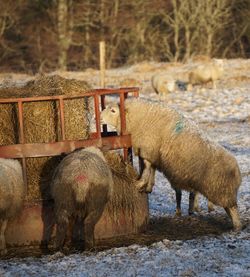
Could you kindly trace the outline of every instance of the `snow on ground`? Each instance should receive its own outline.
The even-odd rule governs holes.
[[[231,277],[240,276],[245,277],[250,276],[250,138],[250,81],[243,83],[230,83],[232,72],[227,73],[227,82],[223,80],[217,90],[207,89],[200,91],[180,91],[172,94],[163,99],[159,99],[153,92],[149,92],[148,83],[153,71],[137,75],[138,65],[124,70],[116,70],[111,73],[110,80],[119,75],[133,74],[142,80],[147,85],[142,88],[141,97],[157,99],[181,110],[189,116],[195,119],[210,136],[234,154],[239,163],[243,178],[238,197],[240,214],[245,228],[237,234],[232,231],[217,235],[208,235],[190,240],[170,240],[166,238],[148,246],[133,244],[127,247],[112,248],[108,250],[97,252],[84,252],[65,256],[61,252],[39,258],[32,257],[24,258],[14,258],[7,260],[0,260],[0,276],[21,276],[90,276],[105,276],[109,277],[124,276],[142,276],[146,277],[161,276],[220,276]],[[151,219],[160,218],[175,212],[175,193],[161,173],[156,174],[156,184],[153,191],[149,196],[149,203]],[[228,68],[234,68],[235,75],[246,76],[245,81],[250,73],[250,60],[232,60],[227,62]],[[188,193],[183,192],[183,217],[187,217],[188,201]],[[221,208],[217,207],[211,216],[215,218],[226,212]],[[201,214],[206,215],[206,200],[201,197],[200,202],[202,210]],[[157,65],[157,70],[160,70],[160,65]]]

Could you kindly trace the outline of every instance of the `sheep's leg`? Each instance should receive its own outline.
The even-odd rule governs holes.
[[[214,207],[213,203],[208,200],[208,210],[209,212],[214,211]]]
[[[150,172],[149,181],[147,185],[146,190],[147,193],[151,193],[152,191],[153,185],[154,187],[155,179],[155,168],[151,167]]]
[[[233,224],[234,229],[235,231],[239,231],[243,228],[242,227],[239,214],[237,206],[233,206],[235,207],[225,208],[225,210],[226,212],[231,219]]]
[[[199,203],[199,194],[200,193],[196,192],[194,194],[194,202],[193,211],[200,212],[201,208],[200,210]]]
[[[81,216],[77,216],[74,221],[72,236],[72,244],[75,248],[79,250],[83,250],[84,246],[84,218]]]
[[[57,219],[56,236],[55,244],[56,246],[56,250],[62,250],[65,242],[67,231],[69,224],[69,218],[66,212],[64,211],[65,212],[61,212],[59,217]]]
[[[176,197],[176,216],[181,216],[181,207],[182,191],[179,189],[175,189]]]
[[[9,221],[6,220],[0,220],[0,255],[3,255],[7,253],[6,245],[5,236],[5,231],[7,226],[7,222]]]
[[[189,195],[189,209],[188,211],[189,215],[193,215],[194,213],[194,206],[195,202],[196,194],[195,192],[190,192]]]
[[[84,243],[85,241],[84,245],[85,249],[89,249],[93,248],[94,244],[94,231],[95,225],[98,221],[102,213],[103,209],[102,210],[98,209],[100,210],[88,214],[84,221]]]
[[[148,184],[150,180],[151,171],[152,167],[151,169],[151,163],[148,161],[144,159],[143,162],[144,160],[144,168],[140,179],[136,182],[136,186],[140,193],[141,192],[145,192]]]

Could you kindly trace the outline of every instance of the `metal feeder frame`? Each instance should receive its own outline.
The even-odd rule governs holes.
[[[26,158],[35,157],[48,157],[60,155],[64,153],[68,153],[82,147],[94,146],[101,147],[106,145],[111,149],[123,149],[124,159],[132,162],[131,137],[126,130],[125,109],[124,102],[128,95],[131,94],[135,97],[139,97],[139,88],[135,87],[131,87],[129,88],[107,89],[95,89],[82,94],[71,96],[64,95],[18,98],[12,98],[0,99],[0,104],[9,103],[17,103],[18,109],[18,124],[19,142],[18,144],[6,145],[0,146],[0,157],[5,158],[17,158],[22,160],[22,164],[24,180],[27,190]],[[57,142],[39,143],[25,143],[24,126],[23,104],[29,102],[40,102],[43,101],[52,101],[59,102],[59,112],[61,131],[60,138]],[[65,135],[65,126],[64,103],[65,100],[74,99],[80,99],[86,97],[93,97],[94,101],[96,132],[90,133],[89,139],[75,140],[66,140]],[[102,125],[102,130],[101,132],[100,109],[100,105],[102,110],[105,108],[105,95],[118,94],[120,99],[121,132],[118,136],[116,132],[107,132],[107,125]]]

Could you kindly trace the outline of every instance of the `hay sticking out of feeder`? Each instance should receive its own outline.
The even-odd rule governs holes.
[[[17,132],[17,124],[13,124],[14,121],[15,123],[14,117],[15,113],[13,112],[14,106],[14,104],[0,104],[0,145],[7,145],[12,144],[18,141]]]
[[[133,212],[137,210],[138,204],[140,201],[143,194],[139,193],[135,186],[135,182],[138,178],[138,174],[131,164],[128,163],[123,160],[122,156],[117,153],[113,151],[108,151],[110,152],[104,153],[106,159],[111,169],[113,177],[114,182],[114,186],[113,195],[107,206],[108,212],[114,215],[115,218],[117,212],[121,210],[128,213],[133,218]]]
[[[53,142],[61,140],[61,134],[59,110],[59,104],[54,101],[38,101],[40,102],[23,103],[24,131],[25,143],[36,143]],[[66,79],[57,75],[39,75],[36,79],[28,82],[23,87],[7,88],[0,89],[0,98],[12,98],[42,96],[67,95],[71,96],[84,93],[92,89],[85,81]],[[49,199],[50,197],[47,191],[52,173],[54,169],[60,161],[59,157],[53,159],[53,164],[50,160],[53,158],[44,157],[42,158],[26,158],[27,169],[28,191],[27,200],[44,199]],[[89,96],[81,99],[65,100],[64,103],[65,127],[65,138],[75,140],[89,138],[90,122],[90,115],[92,111],[89,107]],[[17,114],[17,104],[0,104],[0,126],[4,126],[0,131],[0,144],[14,144],[18,142],[16,138],[18,137],[17,128],[17,122],[14,115]],[[9,105],[13,106],[12,110]]]

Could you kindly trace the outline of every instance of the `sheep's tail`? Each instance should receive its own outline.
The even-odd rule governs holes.
[[[80,174],[76,176],[75,176],[73,184],[73,189],[75,200],[76,202],[80,204],[85,202],[89,189],[90,184],[89,183],[88,177],[84,174]]]

